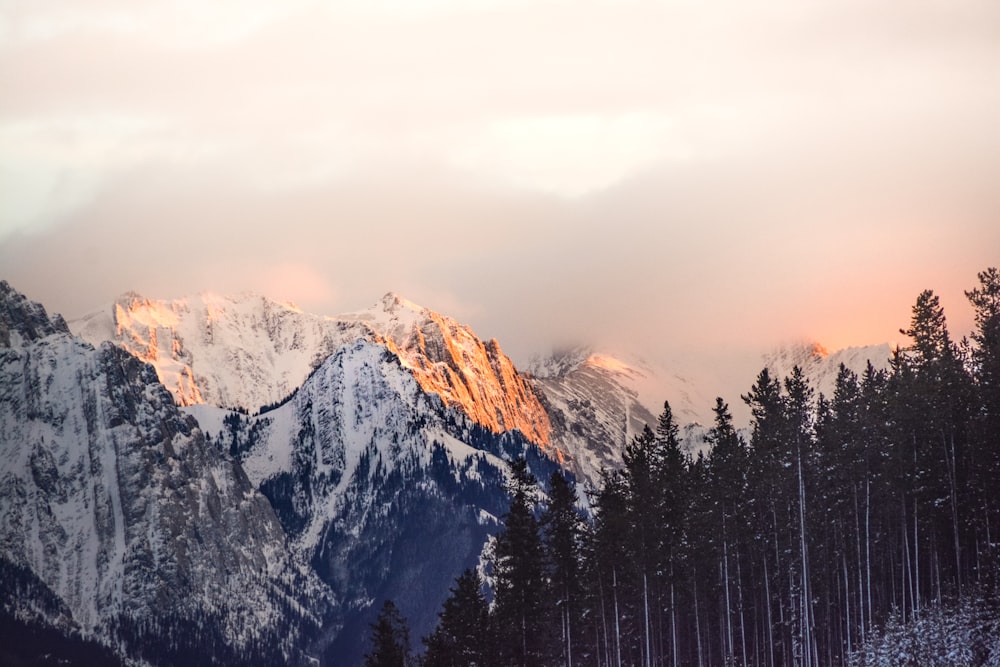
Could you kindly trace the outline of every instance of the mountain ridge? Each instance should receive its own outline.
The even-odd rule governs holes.
[[[469,327],[389,293],[368,310],[337,316],[319,316],[255,295],[224,297],[206,293],[172,301],[158,301],[130,292],[117,299],[110,307],[74,321],[70,327],[90,343],[114,341],[134,355],[153,364],[163,382],[183,406],[205,403],[251,411],[285,400],[325,358],[344,345],[363,338],[386,346],[411,370],[425,390],[440,395],[447,405],[456,406],[496,433],[515,428],[541,447],[550,446],[548,418],[536,397],[495,340],[483,343]]]

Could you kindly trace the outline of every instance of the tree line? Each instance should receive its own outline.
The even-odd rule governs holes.
[[[938,297],[929,289],[918,296],[906,334],[911,343],[894,351],[887,371],[869,365],[860,376],[841,365],[832,397],[814,393],[799,367],[780,379],[764,368],[743,397],[753,416],[746,438],[735,426],[727,403],[717,398],[706,450],[694,456],[683,450],[668,402],[656,422],[626,444],[620,469],[605,472],[583,513],[573,483],[556,471],[542,494],[522,459],[511,463],[511,505],[491,551],[487,586],[478,571],[466,571],[456,581],[433,633],[425,639],[421,664],[434,666],[733,665],[762,667],[868,664],[877,660],[879,641],[906,636],[905,628],[956,627],[965,633],[961,650],[950,650],[943,664],[981,664],[1000,659],[1000,353],[1000,273],[993,267],[979,274],[979,285],[965,293],[975,312],[975,329],[970,338],[953,341]],[[373,648],[366,665],[415,665],[402,618],[389,602],[373,628]],[[896,650],[893,664],[930,664],[937,647],[907,645],[908,658]]]

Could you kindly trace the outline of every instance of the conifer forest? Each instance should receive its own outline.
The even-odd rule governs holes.
[[[817,394],[797,367],[785,378],[762,370],[741,398],[753,414],[749,430],[736,428],[727,402],[717,398],[705,448],[694,455],[682,448],[669,403],[657,420],[626,445],[619,469],[605,471],[600,488],[583,490],[558,472],[545,480],[534,480],[522,459],[511,464],[510,506],[482,571],[469,570],[456,580],[434,633],[411,643],[403,620],[389,602],[374,627],[367,665],[637,666],[720,665],[771,667],[782,665],[1000,665],[1000,273],[994,267],[978,274],[978,284],[965,294],[974,311],[975,330],[959,340],[952,336],[938,297],[929,289],[916,297],[904,344],[895,351],[887,372],[870,367],[860,376],[841,366],[832,397]]]

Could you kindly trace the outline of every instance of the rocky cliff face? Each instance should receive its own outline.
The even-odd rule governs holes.
[[[239,465],[208,443],[195,421],[179,412],[152,367],[109,343],[97,349],[74,337],[54,318],[46,325],[41,306],[26,307],[22,296],[8,293],[0,298],[11,339],[19,339],[22,345],[0,349],[0,561],[29,573],[62,604],[62,620],[89,636],[124,645],[126,654],[149,657],[148,652],[182,655],[186,644],[195,644],[206,654],[233,659],[252,654],[259,641],[267,641],[274,657],[293,662],[303,661],[324,609],[324,586],[288,559],[284,533],[266,497],[256,492]],[[33,617],[41,606],[15,596],[4,612],[29,620],[52,621]]]
[[[60,315],[50,317],[42,305],[31,301],[15,290],[5,281],[0,281],[0,348],[21,346],[56,333],[69,333],[66,323]]]
[[[108,340],[154,366],[160,380],[173,394],[178,405],[208,404],[254,411],[263,406],[275,403],[289,396],[320,362],[346,342],[365,335],[364,328],[355,323],[338,321],[304,313],[290,304],[281,304],[256,295],[246,294],[230,297],[205,294],[169,301],[152,300],[134,293],[126,293],[107,308],[73,322],[71,326],[75,333],[95,345]]]
[[[424,391],[440,396],[445,405],[457,407],[479,424],[497,433],[517,429],[532,442],[543,447],[551,446],[551,436],[548,416],[531,386],[518,372],[511,360],[504,354],[496,340],[484,342],[468,327],[439,314],[411,303],[394,294],[388,294],[371,312],[372,318],[366,320],[371,328],[402,361],[404,366],[411,370]]]

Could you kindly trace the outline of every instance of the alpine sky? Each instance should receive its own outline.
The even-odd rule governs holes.
[[[976,272],[1000,261],[1000,5],[994,1],[777,0],[773,2],[413,0],[249,2],[0,0],[0,277],[67,318],[90,312],[129,288],[160,299],[201,291],[256,291],[314,312],[332,314],[365,308],[389,290],[470,324],[483,337],[496,337],[518,363],[554,344],[588,341],[647,354],[697,358],[761,350],[787,339],[813,338],[832,348],[897,340],[917,293],[928,287],[940,294],[956,338],[972,329],[962,290],[973,287]]]

